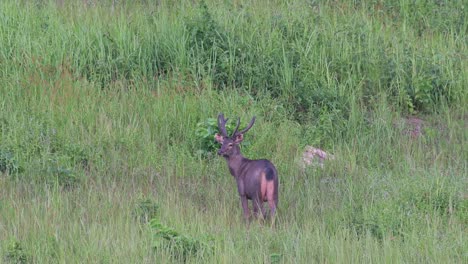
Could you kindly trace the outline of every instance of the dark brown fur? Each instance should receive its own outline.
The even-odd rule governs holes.
[[[264,218],[267,215],[263,205],[264,202],[268,202],[270,209],[270,216],[274,217],[278,203],[278,190],[279,184],[277,171],[274,165],[270,161],[265,159],[255,160],[251,160],[243,157],[240,151],[239,144],[242,142],[244,133],[250,129],[255,121],[255,116],[247,128],[239,132],[237,130],[239,126],[239,119],[236,128],[232,136],[228,136],[226,132],[225,125],[227,121],[221,113],[218,117],[218,124],[221,134],[216,134],[215,139],[222,145],[217,153],[226,159],[231,175],[236,179],[238,191],[243,209],[245,218],[250,219],[250,210],[248,206],[248,200],[252,200],[254,214],[258,216],[259,210]]]

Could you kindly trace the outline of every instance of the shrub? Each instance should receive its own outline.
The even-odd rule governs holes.
[[[200,238],[194,238],[190,236],[184,235],[173,229],[160,223],[160,221],[156,219],[152,219],[150,222],[150,226],[153,231],[154,238],[154,242],[153,247],[159,249],[165,247],[169,249],[175,259],[181,260],[185,262],[189,256],[195,256],[202,257],[206,253],[212,253],[213,251],[212,238],[208,237],[202,239]]]
[[[51,186],[56,185],[63,187],[66,189],[71,189],[76,187],[80,184],[82,180],[81,176],[71,169],[60,165],[57,161],[49,161],[48,165],[42,172],[39,180],[44,183]]]
[[[273,253],[271,254],[270,255],[270,263],[274,264],[275,263],[281,263],[282,255],[282,254],[277,253]]]
[[[7,263],[13,263],[17,264],[30,263],[31,259],[31,257],[27,251],[24,248],[19,241],[16,240],[12,240],[7,246],[5,255],[3,260]]]
[[[13,153],[11,151],[0,149],[0,172],[5,173],[12,174],[21,172],[23,170],[18,163],[18,162],[14,157]]]
[[[197,153],[204,157],[211,157],[219,147],[219,145],[215,139],[215,134],[219,132],[217,123],[217,119],[213,118],[208,118],[205,120],[200,122],[196,124],[195,134],[198,139],[199,143],[199,148]],[[226,129],[229,134],[233,133],[234,128],[229,121],[226,125]]]
[[[159,206],[156,203],[156,202],[148,198],[139,198],[132,213],[133,216],[142,223],[146,223],[148,222],[156,216],[159,210]]]

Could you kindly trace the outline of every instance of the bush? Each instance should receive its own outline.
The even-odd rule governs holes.
[[[38,173],[34,176],[33,180],[40,184],[44,184],[50,186],[59,186],[67,190],[73,189],[78,187],[83,181],[85,176],[81,171],[77,171],[73,168],[63,164],[64,163],[57,160],[53,158],[46,162],[45,168],[38,169]]]
[[[134,217],[142,223],[146,223],[148,222],[156,216],[159,210],[159,206],[156,203],[156,202],[148,198],[139,198],[132,213]]]
[[[154,242],[153,247],[159,249],[163,247],[168,248],[174,258],[185,262],[189,256],[195,256],[202,257],[206,253],[213,253],[212,238],[207,237],[202,239],[200,238],[195,238],[185,235],[181,234],[172,228],[164,225],[157,219],[152,219],[150,222],[150,226],[153,231],[154,238]]]
[[[4,261],[7,263],[13,263],[18,264],[29,263],[31,262],[31,258],[30,254],[26,251],[19,241],[15,240],[13,240],[7,245],[6,252],[6,253],[4,257]]]
[[[51,186],[57,185],[65,188],[66,189],[71,189],[77,187],[82,181],[82,176],[71,169],[60,165],[57,161],[49,161],[48,165],[42,172],[38,180],[41,182]]]
[[[217,149],[219,149],[219,143],[215,139],[215,134],[220,133],[218,129],[217,119],[213,118],[208,118],[205,120],[200,122],[196,124],[195,134],[198,139],[199,143],[199,148],[197,152],[200,155],[207,158],[211,157],[215,154]],[[230,136],[234,131],[234,126],[231,121],[226,124],[226,130]],[[248,145],[248,141],[244,141],[240,144],[244,145]]]
[[[0,172],[4,173],[13,174],[23,171],[22,167],[19,166],[18,162],[14,157],[13,152],[1,149],[0,150]]]

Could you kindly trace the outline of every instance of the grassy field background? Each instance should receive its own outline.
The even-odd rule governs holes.
[[[0,1],[0,263],[174,263],[467,263],[468,185],[467,102],[468,21],[465,1],[406,0],[380,1],[210,1]],[[221,111],[228,117],[241,117],[245,126],[254,114],[258,120],[247,135],[242,151],[248,158],[268,158],[278,167],[280,179],[279,210],[275,227],[255,221],[245,226],[235,184],[223,159],[214,155],[212,120]],[[335,160],[326,161],[324,168],[301,169],[300,162],[305,145],[313,145],[335,155]],[[412,120],[423,122],[418,131]]]

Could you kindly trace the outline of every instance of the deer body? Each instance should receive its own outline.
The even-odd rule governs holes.
[[[264,202],[268,202],[270,211],[271,218],[275,215],[276,209],[278,202],[278,176],[276,168],[270,161],[265,159],[255,160],[251,160],[243,157],[240,151],[239,145],[243,138],[243,134],[251,128],[256,118],[254,117],[247,128],[240,132],[237,131],[240,119],[238,121],[237,126],[232,136],[228,136],[226,132],[225,125],[227,121],[221,113],[218,117],[218,125],[222,135],[216,134],[215,139],[222,145],[218,153],[226,159],[231,175],[236,179],[238,191],[246,220],[250,218],[250,210],[248,206],[248,200],[252,200],[254,214],[257,215],[261,212],[262,216],[266,218],[266,212],[263,205]]]

